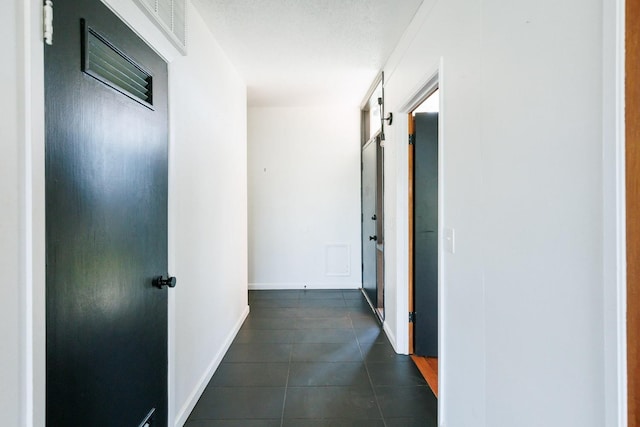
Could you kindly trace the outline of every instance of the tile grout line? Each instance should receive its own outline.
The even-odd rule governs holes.
[[[290,376],[292,359],[293,351],[295,343],[295,337],[298,329],[294,329],[293,336],[291,342],[291,348],[289,356],[289,359],[287,367],[287,378],[285,384],[283,403],[282,407],[281,420],[280,427],[283,427],[284,423],[284,419],[286,403],[287,398],[288,386]],[[297,310],[299,308],[300,297],[298,293],[297,304]],[[297,322],[298,316],[293,317]]]
[[[385,427],[387,424],[383,417],[378,397],[374,387],[369,368],[365,360],[361,343],[356,332],[355,327],[352,310],[346,301],[353,301],[353,298],[348,298],[343,292],[338,301],[343,300],[345,313],[349,321],[349,328],[355,339],[361,359],[364,364],[371,389],[374,394],[374,398],[379,411],[380,419]],[[296,344],[296,337],[299,330],[298,327],[293,328],[294,334],[290,351],[287,369],[287,376],[284,391],[280,426],[284,427],[284,417],[286,409],[288,391],[288,387],[291,377],[291,369],[294,347]],[[298,321],[305,316],[304,309],[301,305],[304,300],[302,293],[297,298],[293,298],[291,302],[295,301],[296,312],[291,320]],[[329,330],[341,329],[336,326],[331,328],[325,328]],[[272,308],[276,310],[280,309],[276,307]],[[370,314],[375,316],[375,313],[367,313]]]
[[[276,318],[281,318],[283,322],[273,324],[272,327],[265,328],[265,333],[268,329],[273,330],[280,330],[284,328],[293,332],[285,335],[276,334],[279,338],[272,344],[284,343],[288,341],[290,344],[290,352],[287,361],[282,359],[283,354],[278,351],[279,355],[279,361],[272,361],[266,362],[262,360],[227,362],[231,364],[236,363],[282,363],[280,372],[285,371],[285,386],[281,385],[281,374],[278,375],[280,379],[277,381],[283,389],[283,401],[281,405],[281,420],[280,427],[285,427],[284,418],[287,406],[291,408],[295,414],[290,411],[290,415],[296,417],[296,420],[288,419],[292,422],[302,422],[310,420],[304,417],[297,421],[297,408],[292,406],[296,399],[288,401],[288,387],[292,379],[296,379],[292,388],[295,388],[303,384],[296,386],[298,376],[291,378],[293,359],[293,354],[297,345],[303,348],[308,344],[319,344],[328,345],[334,343],[322,341],[326,339],[333,339],[334,336],[338,338],[340,342],[333,345],[343,344],[343,338],[347,338],[346,334],[333,334],[334,331],[341,330],[350,331],[351,335],[356,341],[358,352],[361,356],[360,363],[364,365],[366,378],[367,378],[377,407],[379,412],[379,418],[375,421],[381,425],[386,427],[392,424],[394,419],[397,418],[394,414],[389,414],[390,419],[386,420],[381,407],[382,401],[386,401],[386,388],[382,386],[382,396],[378,395],[375,383],[379,386],[388,384],[383,380],[382,382],[377,376],[381,368],[380,364],[385,362],[392,363],[392,361],[387,359],[386,352],[380,353],[376,350],[384,350],[384,347],[377,347],[378,339],[370,343],[376,347],[371,354],[369,345],[371,336],[369,333],[365,333],[360,337],[357,331],[362,330],[373,330],[374,325],[369,322],[363,322],[365,313],[375,318],[375,313],[369,310],[365,310],[361,307],[351,309],[347,304],[348,300],[355,308],[357,304],[352,294],[343,292],[341,298],[327,298],[326,305],[321,307],[325,309],[332,308],[342,300],[347,306],[342,310],[329,310],[325,312],[321,310],[314,314],[319,314],[321,319],[342,317],[346,315],[346,321],[324,323],[322,327],[318,329],[314,326],[310,329],[305,328],[299,329],[304,326],[310,326],[306,323],[300,323],[302,319],[313,321],[313,318],[306,319],[307,309],[316,310],[316,305],[312,304],[307,307],[307,301],[313,301],[314,295],[310,295],[308,299],[305,294],[300,293],[292,298],[293,295],[288,296],[289,303],[284,307],[280,308],[269,303],[265,308],[268,312],[275,310],[272,314]],[[351,363],[351,360],[316,360],[306,360],[302,362],[311,365],[321,363],[332,364],[346,364]],[[313,386],[324,389],[334,387],[350,387],[355,386],[353,383],[349,384],[328,384]],[[320,341],[316,342],[312,340],[307,344],[305,338],[308,333],[315,334],[319,334]],[[283,310],[292,310],[287,307],[296,307],[295,311],[284,313]],[[373,414],[369,411],[365,418],[372,417]],[[274,423],[278,423],[274,413],[272,419]],[[255,387],[272,387],[266,383],[260,386]],[[371,374],[376,374],[376,383],[372,381],[373,375]],[[338,325],[330,328],[326,326],[335,323]],[[366,379],[363,384],[360,379],[360,384],[366,388]],[[311,355],[316,354],[316,350],[311,349]],[[230,383],[224,388],[234,388]],[[296,389],[291,396],[296,398]],[[323,330],[328,332],[330,336],[323,334]],[[251,339],[247,344],[251,344],[255,341]],[[380,326],[377,317],[375,320],[378,326]],[[408,365],[415,366],[411,360]],[[398,384],[398,386],[404,385],[407,386],[411,384]],[[308,416],[312,413],[303,412]],[[256,332],[262,332],[259,327]],[[350,418],[347,417],[342,420],[346,421]],[[359,301],[362,301],[362,296],[360,295]],[[356,328],[356,323],[358,323],[359,328]],[[411,408],[408,412],[414,412]],[[252,338],[257,339],[258,335]],[[254,320],[264,320],[260,318]],[[288,366],[283,366],[286,362]],[[299,356],[297,352],[297,361]],[[379,356],[384,357],[381,360]],[[271,383],[272,379],[267,381]],[[328,414],[323,413],[325,417]],[[334,369],[331,366],[330,370]],[[317,417],[313,420],[318,420]]]
[[[353,326],[353,322],[349,314],[349,318],[351,322],[353,331],[356,337],[356,341],[365,367],[369,381],[379,413],[384,426],[387,427],[386,421],[382,412],[377,393],[370,375],[369,368],[363,353],[359,338],[355,332],[355,327]]]

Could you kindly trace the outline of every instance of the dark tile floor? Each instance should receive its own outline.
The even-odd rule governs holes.
[[[437,404],[434,396],[410,358],[394,352],[361,293],[356,290],[317,290],[311,291],[250,291],[249,298],[251,312],[188,420],[186,427],[245,427],[344,426],[352,427],[403,426],[435,427],[437,423]]]

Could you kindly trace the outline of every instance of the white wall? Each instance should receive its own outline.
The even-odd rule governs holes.
[[[22,145],[21,112],[22,108],[20,74],[23,69],[20,48],[23,39],[19,32],[22,27],[18,25],[21,8],[16,0],[4,5],[4,11],[0,19],[0,38],[6,63],[0,70],[0,91],[4,94],[0,99],[0,139],[2,146],[2,156],[0,156],[0,168],[2,175],[0,182],[0,205],[4,207],[0,212],[0,269],[3,273],[4,282],[0,288],[0,341],[4,343],[3,350],[0,354],[0,423],[7,425],[20,425],[22,418],[22,408],[23,400],[21,394],[24,383],[21,360],[24,356],[24,349],[21,342],[22,323],[20,289],[24,285],[21,254],[22,240],[22,219],[23,209],[20,191],[22,180],[21,155]]]
[[[441,87],[444,161],[444,225],[457,229],[457,253],[445,256],[443,326],[447,339],[442,350],[441,417],[447,426],[605,426],[604,371],[610,371],[602,346],[611,341],[603,323],[602,295],[612,307],[610,291],[604,287],[602,235],[610,232],[611,224],[604,219],[602,186],[612,181],[610,140],[601,138],[612,131],[601,123],[605,112],[600,101],[616,81],[602,77],[602,2],[570,0],[566,2],[509,2],[469,0],[425,1],[413,25],[385,68],[387,107],[398,118],[387,130],[386,160],[387,190],[387,327],[401,350],[406,343],[406,294],[401,285],[406,282],[406,121],[400,114],[401,108],[443,58]],[[0,288],[1,339],[8,344],[0,354],[0,420],[3,425],[42,425],[44,381],[42,214],[42,161],[41,108],[42,46],[37,36],[40,26],[39,2],[8,1],[0,18],[3,52],[9,66],[1,68],[0,135],[2,145],[0,195],[0,263],[6,281]],[[172,342],[183,342],[206,353],[191,369],[178,357],[173,368],[172,409],[177,417],[217,359],[216,348],[222,348],[233,330],[233,319],[246,304],[235,262],[221,291],[235,295],[215,341],[198,343],[189,323],[175,323]],[[184,307],[181,303],[202,294],[202,270],[192,276],[184,269],[190,264],[173,248],[172,267],[181,280],[173,302],[173,317]],[[174,202],[172,193],[172,241],[176,249],[186,241],[179,234],[190,230],[176,201],[194,206],[198,197],[184,193]],[[205,79],[206,90],[241,91],[216,48],[209,56],[184,60],[221,64],[231,88],[221,88]],[[171,176],[177,175],[180,163],[212,148],[185,146],[183,152],[174,145],[176,157]],[[219,172],[200,168],[172,185],[189,192],[188,180],[211,179]],[[232,204],[241,205],[230,187],[217,191],[213,180],[210,186]],[[200,118],[188,118],[200,129],[214,131],[215,125]],[[174,144],[182,137],[195,135],[174,123]],[[177,104],[184,105],[185,97],[172,93]],[[192,244],[200,249],[205,244],[197,238]],[[238,162],[241,148],[230,157]],[[210,210],[210,198],[201,205]],[[322,121],[331,125],[332,115]],[[31,337],[36,347],[29,351]],[[220,107],[206,104],[214,112]]]
[[[441,422],[447,426],[605,426],[603,276],[603,146],[614,141],[603,141],[603,90],[614,87],[615,81],[603,84],[603,3],[598,0],[539,1],[457,0],[442,2],[426,0],[409,30],[385,67],[386,110],[400,117],[387,131],[386,153],[387,241],[397,245],[387,262],[387,322],[400,351],[406,349],[406,219],[407,131],[406,104],[432,73],[440,69],[442,175],[443,199],[441,226],[456,230],[456,254],[445,253],[442,268],[441,355]]]
[[[169,67],[172,134],[170,188],[171,245],[173,254],[172,271],[179,280],[174,292],[174,327],[172,344],[174,367],[172,375],[174,411],[177,426],[185,421],[232,340],[247,312],[247,187],[246,87],[194,8],[189,8],[188,55],[174,60]]]
[[[248,115],[249,243],[249,281],[252,288],[329,288],[356,288],[361,286],[360,213],[360,140],[359,111],[357,107],[312,106],[308,107],[250,107]],[[349,249],[349,257],[343,252],[335,255],[336,265],[326,266],[326,251],[334,250],[333,243]],[[347,265],[350,269],[346,275],[329,275],[326,273],[347,273]]]

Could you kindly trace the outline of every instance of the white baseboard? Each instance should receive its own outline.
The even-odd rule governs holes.
[[[388,323],[384,321],[383,325],[383,329],[387,336],[395,352],[399,354],[407,354],[406,352],[400,351],[398,350],[397,341],[395,336],[390,328]]]
[[[272,283],[248,283],[248,290],[285,290],[314,289],[334,289],[338,290],[345,289],[359,289],[362,287],[362,283],[319,283],[297,282],[276,282]]]
[[[186,422],[188,418],[221,362],[223,358],[237,334],[250,311],[250,307],[248,305],[243,311],[240,317],[227,337],[221,350],[216,354],[187,400],[178,413],[174,425],[176,427],[182,427]]]

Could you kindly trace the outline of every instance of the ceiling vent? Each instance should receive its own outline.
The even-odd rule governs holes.
[[[134,0],[155,22],[158,27],[167,35],[169,39],[183,54],[186,53],[186,0]]]

